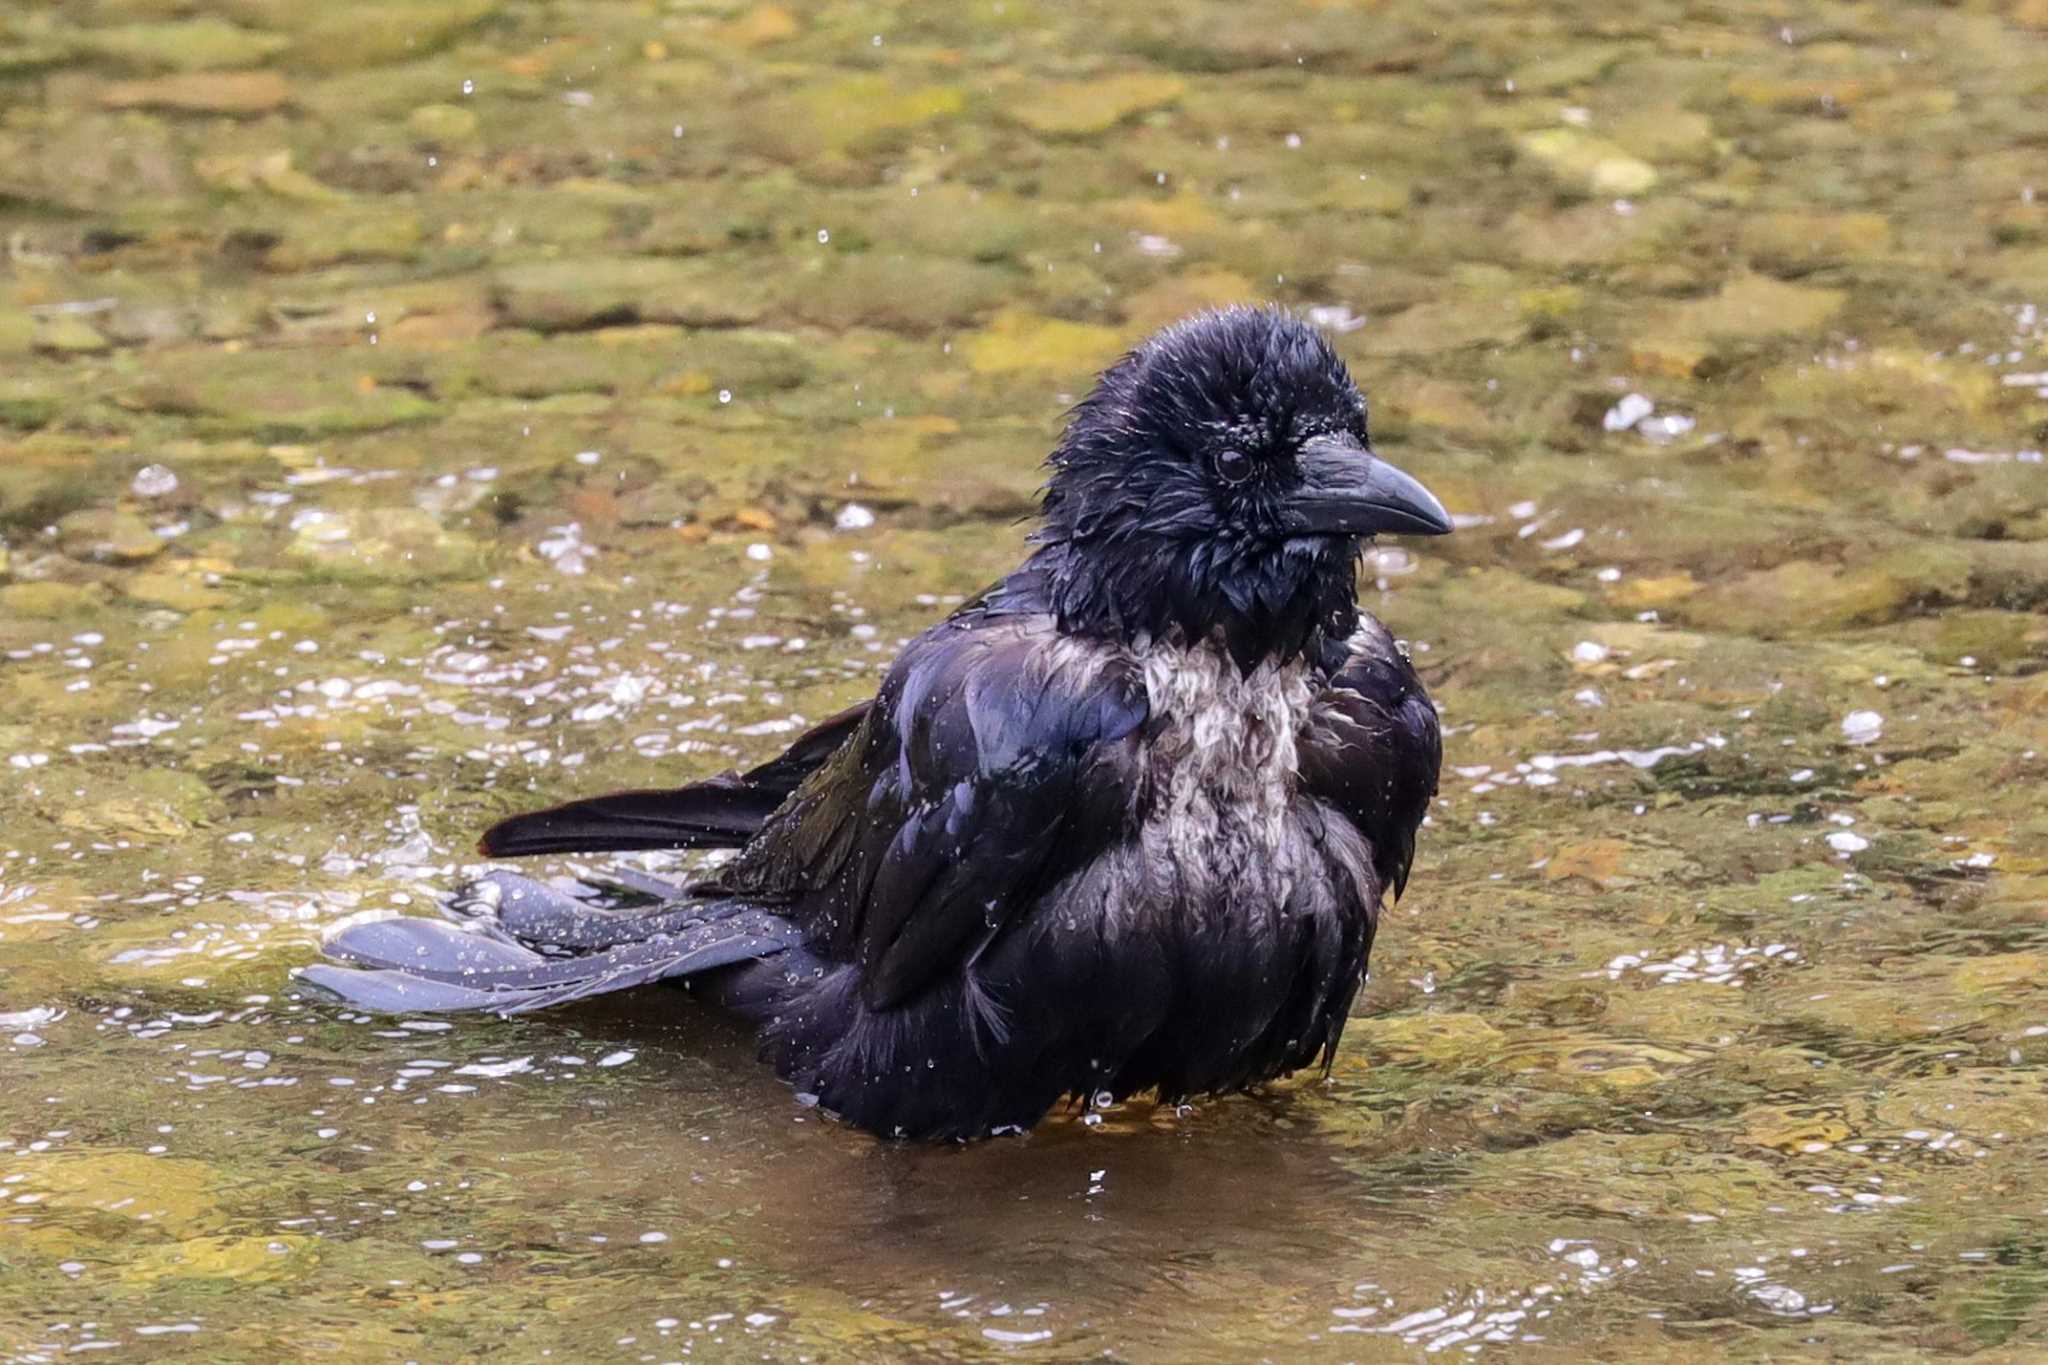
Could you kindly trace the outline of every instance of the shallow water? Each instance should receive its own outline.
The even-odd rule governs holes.
[[[0,1356],[386,1359],[1403,1359],[1434,1351],[1543,1360],[2028,1355],[2048,1345],[2048,827],[2038,795],[2048,737],[2048,400],[2048,6],[2014,4],[1444,5],[890,6],[101,0],[0,11],[0,1037]],[[1448,726],[1444,792],[1332,1075],[1175,1113],[1134,1107],[960,1150],[888,1148],[825,1122],[752,1064],[746,1038],[667,994],[512,1022],[363,1019],[293,988],[322,931],[353,912],[429,909],[490,819],[541,800],[715,772],[865,694],[898,643],[1015,561],[1041,455],[1093,370],[1154,324],[1240,296],[1318,309],[1373,398],[1378,443],[1461,513],[1461,534],[1377,552],[1366,601],[1412,643]]]

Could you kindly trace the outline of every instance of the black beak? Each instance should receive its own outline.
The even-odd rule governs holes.
[[[1324,436],[1306,442],[1298,455],[1303,482],[1284,513],[1289,531],[1298,534],[1332,534],[1362,537],[1382,533],[1438,535],[1450,532],[1454,527],[1442,504],[1425,486],[1401,469],[1378,458],[1372,450],[1347,437]]]

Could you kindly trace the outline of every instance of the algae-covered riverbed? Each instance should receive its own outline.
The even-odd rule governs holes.
[[[2048,6],[2012,3],[1442,4],[783,4],[92,0],[0,9],[0,1356],[221,1360],[1376,1360],[1465,1353],[1533,1360],[2032,1357],[2048,1346],[2048,625]],[[1094,369],[1159,322],[1238,297],[1317,309],[1373,399],[1378,443],[1462,515],[1457,536],[1385,545],[1368,563],[1366,602],[1411,642],[1447,725],[1446,784],[1332,1076],[1171,1114],[1135,1107],[961,1150],[889,1148],[824,1122],[752,1063],[746,1038],[668,995],[516,1021],[363,1019],[294,989],[323,928],[355,912],[430,909],[494,816],[593,789],[670,783],[767,756],[793,730],[865,695],[899,642],[1015,561],[1044,449]]]

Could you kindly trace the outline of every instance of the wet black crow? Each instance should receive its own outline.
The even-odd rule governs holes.
[[[1442,534],[1452,526],[1437,498],[1370,448],[1366,403],[1322,334],[1283,311],[1237,308],[1198,316],[1156,334],[1104,373],[1057,443],[1030,554],[1018,569],[906,646],[873,699],[825,721],[766,764],[676,789],[604,795],[504,820],[481,840],[490,857],[655,848],[738,848],[737,856],[698,882],[676,886],[622,874],[653,899],[637,910],[610,909],[505,871],[489,873],[454,904],[466,921],[401,917],[346,927],[304,977],[369,1010],[519,1012],[678,977],[757,1025],[765,1058],[806,1097],[875,1134],[960,1139],[1030,1126],[1060,1099],[1231,1092],[1330,1057],[1362,979],[1383,893],[1401,891],[1440,766],[1439,720],[1403,650],[1354,600],[1361,545],[1377,533]]]

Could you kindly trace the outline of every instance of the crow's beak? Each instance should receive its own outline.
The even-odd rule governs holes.
[[[1303,481],[1284,514],[1291,533],[1366,536],[1382,533],[1437,535],[1452,531],[1452,522],[1439,500],[1414,477],[1377,457],[1372,450],[1347,437],[1318,437],[1304,444],[1298,457]]]

